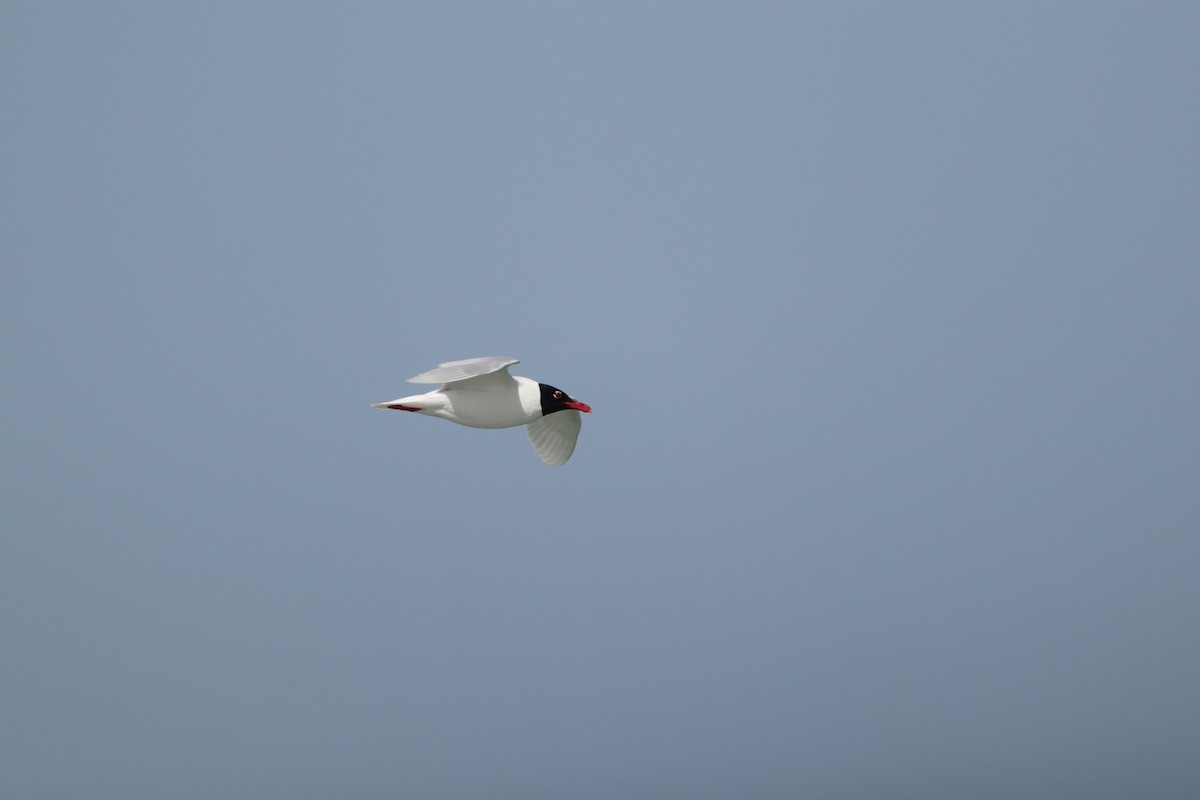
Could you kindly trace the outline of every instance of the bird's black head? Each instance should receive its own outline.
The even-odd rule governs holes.
[[[555,412],[570,409],[585,412],[591,412],[590,406],[574,399],[561,390],[546,384],[539,384],[542,415],[547,416]]]

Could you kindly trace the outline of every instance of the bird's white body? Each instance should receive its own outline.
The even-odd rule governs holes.
[[[387,404],[376,404],[378,408],[396,405],[417,409],[418,413],[437,417],[470,427],[481,428],[504,428],[530,424],[542,418],[539,383],[530,379],[511,375],[505,370],[488,376],[502,376],[504,380],[489,381],[484,385],[472,385],[481,378],[459,382],[467,385],[461,387],[453,383],[423,394],[404,397]]]
[[[590,412],[590,407],[570,397],[560,390],[527,378],[509,374],[508,369],[517,359],[506,357],[485,357],[442,363],[439,367],[408,379],[412,383],[442,383],[438,389],[422,394],[403,397],[388,403],[372,404],[377,408],[397,409],[438,417],[466,426],[478,428],[500,428],[526,426],[530,441],[540,458],[549,465],[558,466],[567,461],[573,452],[581,425],[580,411]]]

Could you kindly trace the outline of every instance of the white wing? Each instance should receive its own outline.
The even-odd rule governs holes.
[[[460,360],[441,363],[438,367],[407,379],[411,383],[427,384],[448,383],[466,380],[497,372],[519,362],[517,358],[492,356]]]
[[[569,409],[556,412],[544,417],[528,425],[526,429],[531,443],[541,460],[551,466],[561,466],[570,458],[575,448],[578,435],[581,428],[581,416],[579,411]]]

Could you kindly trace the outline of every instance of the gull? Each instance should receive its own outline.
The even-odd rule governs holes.
[[[547,384],[509,373],[509,367],[520,362],[517,358],[493,356],[443,362],[436,368],[409,378],[408,382],[422,384],[441,384],[438,388],[423,394],[408,396],[384,403],[375,403],[372,407],[420,413],[475,428],[501,428],[525,426],[531,444],[542,461],[551,466],[561,466],[572,456],[581,426],[580,412],[591,413],[590,406],[571,397],[565,392]]]

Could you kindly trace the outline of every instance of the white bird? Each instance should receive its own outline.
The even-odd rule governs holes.
[[[482,357],[441,363],[437,368],[409,378],[407,382],[423,384],[443,384],[437,389],[423,394],[404,397],[385,403],[376,403],[372,407],[421,413],[475,428],[499,428],[525,426],[531,443],[541,460],[552,466],[560,466],[572,456],[581,426],[580,412],[590,413],[592,408],[556,388],[527,378],[511,375],[507,369],[520,360],[509,357]]]

